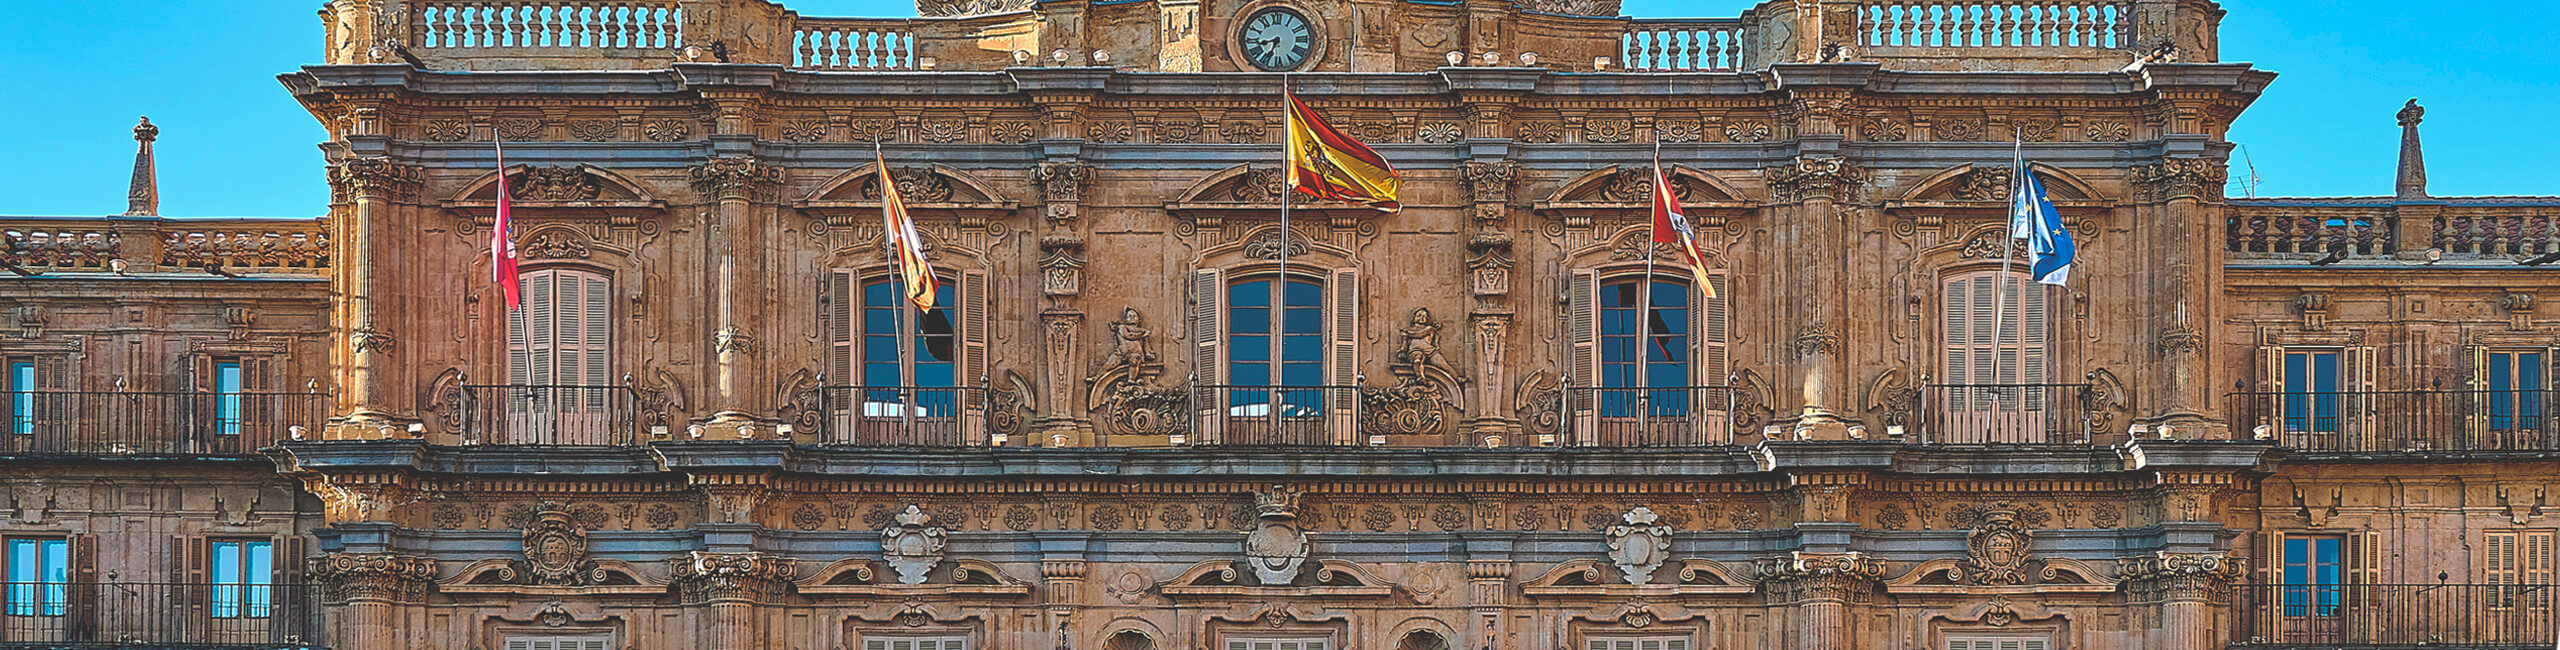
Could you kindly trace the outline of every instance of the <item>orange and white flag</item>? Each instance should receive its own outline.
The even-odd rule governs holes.
[[[891,257],[896,261],[906,299],[920,310],[930,312],[935,306],[937,287],[932,268],[924,253],[921,240],[906,210],[884,158],[875,150],[884,222],[884,241],[891,249]]]

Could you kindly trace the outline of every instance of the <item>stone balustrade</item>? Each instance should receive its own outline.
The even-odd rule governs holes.
[[[229,270],[276,273],[313,274],[325,272],[332,260],[328,229],[318,220],[198,219],[172,219],[148,217],[108,217],[104,218],[13,218],[0,221],[0,263],[37,272],[57,271],[78,272],[113,270],[115,261],[124,261],[125,271],[142,272],[165,269],[219,267]]]
[[[923,0],[919,18],[804,17],[770,0],[413,0],[379,4],[341,0],[324,7],[323,18],[334,26],[327,44],[330,64],[417,64],[433,70],[656,70],[681,62],[781,65],[814,71],[995,70],[1018,66],[1103,65],[1139,70],[1200,71],[1203,52],[1216,53],[1223,35],[1200,34],[1196,41],[1130,42],[1100,56],[1086,48],[1086,21],[1067,17],[1087,6],[1040,8],[1022,0]],[[1561,71],[1721,72],[1753,70],[1780,63],[1875,62],[1892,69],[1941,70],[2114,71],[2136,61],[2210,62],[2221,12],[2211,6],[2160,0],[1820,0],[1807,4],[1770,0],[1733,18],[1642,19],[1616,16],[1616,3],[1597,0],[1545,0],[1450,19],[1462,33],[1508,34],[1464,49],[1418,52],[1392,45],[1360,45],[1365,60],[1396,60],[1408,72],[1458,57],[1453,65],[1538,67]]]

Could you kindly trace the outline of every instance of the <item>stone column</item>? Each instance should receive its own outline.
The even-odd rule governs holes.
[[[1469,560],[1466,564],[1466,574],[1469,581],[1469,605],[1476,614],[1476,624],[1458,629],[1458,638],[1452,641],[1464,642],[1466,648],[1492,648],[1509,647],[1509,639],[1504,631],[1505,596],[1510,590],[1511,563],[1503,560]],[[1481,508],[1490,507],[1483,503],[1476,503],[1473,507]]]
[[[337,225],[340,271],[333,276],[333,292],[340,296],[334,334],[347,345],[337,350],[337,366],[344,370],[338,393],[341,430],[333,438],[381,438],[379,431],[393,423],[391,370],[396,364],[397,339],[393,330],[398,313],[385,307],[397,298],[396,285],[389,277],[400,272],[396,264],[385,261],[399,245],[394,231],[395,201],[411,199],[422,185],[420,169],[379,156],[350,157],[332,170],[333,180],[354,204],[353,218]]]
[[[2243,560],[2218,553],[2165,553],[2120,559],[2125,569],[2122,576],[2129,602],[2138,607],[2157,607],[2156,626],[2143,632],[2139,646],[2161,650],[2206,650],[2222,647],[2226,631],[2215,627],[2217,609],[2226,603],[2229,587],[2244,575]]]
[[[1070,559],[1055,559],[1042,561],[1043,586],[1041,591],[1044,604],[1048,606],[1049,624],[1045,630],[1034,630],[1027,637],[1034,638],[1047,637],[1054,640],[1056,650],[1068,650],[1073,647],[1074,614],[1082,598],[1081,593],[1086,567],[1086,561]],[[1043,644],[1025,643],[1018,647],[1037,648]]]
[[[1084,313],[1081,303],[1082,271],[1087,262],[1086,240],[1080,230],[1083,193],[1093,173],[1093,166],[1076,159],[1040,162],[1033,175],[1041,194],[1048,232],[1039,239],[1042,294],[1046,303],[1040,317],[1043,325],[1046,360],[1037,402],[1042,408],[1030,434],[1036,444],[1047,444],[1061,434],[1070,444],[1084,444],[1093,429],[1087,396],[1086,372],[1081,338]]]
[[[1844,291],[1845,251],[1849,249],[1847,225],[1836,204],[1866,178],[1862,169],[1843,157],[1799,157],[1791,163],[1764,168],[1764,179],[1770,189],[1773,236],[1771,248],[1778,257],[1780,272],[1773,276],[1771,289],[1778,295],[1797,297],[1779,305],[1779,335],[1797,360],[1791,364],[1782,359],[1773,363],[1777,382],[1797,389],[1801,407],[1795,417],[1796,438],[1846,439],[1846,430],[1838,416],[1845,404],[1846,382],[1843,376],[1842,305],[1848,304]]]
[[[1510,328],[1515,312],[1511,305],[1515,259],[1510,206],[1511,188],[1519,175],[1519,163],[1499,159],[1462,161],[1459,175],[1473,205],[1472,218],[1477,230],[1467,241],[1466,269],[1471,303],[1467,335],[1473,344],[1473,395],[1468,397],[1473,414],[1459,443],[1472,445],[1489,444],[1499,437],[1503,444],[1534,444],[1520,436],[1510,394],[1512,380],[1505,359]]]
[[[762,602],[782,595],[796,569],[794,559],[754,552],[727,554],[696,551],[685,557],[671,560],[671,573],[687,606],[698,606],[694,647],[719,650],[743,650],[764,648],[770,645],[757,615]]]
[[[1795,552],[1785,557],[1759,559],[1757,568],[1770,603],[1788,608],[1787,631],[1777,637],[1792,640],[1786,647],[1834,650],[1855,650],[1861,641],[1854,628],[1854,609],[1868,603],[1881,582],[1885,567],[1881,561],[1858,552],[1834,553]]]
[[[2142,422],[2152,427],[2170,426],[2172,437],[2186,439],[2228,438],[2215,415],[2219,410],[2217,388],[2205,329],[2216,323],[2214,292],[2221,282],[2222,188],[2229,172],[2221,161],[2203,158],[2164,158],[2160,162],[2131,167],[2138,222],[2154,226],[2139,230],[2143,273],[2134,276],[2149,281],[2139,292],[2145,303],[2137,310],[2148,315],[2150,337],[2154,345],[2151,370],[2141,385]]]
[[[757,386],[771,376],[758,349],[759,323],[768,326],[777,320],[770,317],[764,280],[772,275],[764,257],[765,238],[771,231],[769,204],[782,183],[782,170],[750,156],[716,156],[689,170],[697,197],[718,202],[706,235],[714,329],[710,342],[715,355],[712,400],[715,410],[710,420],[729,434],[738,426],[754,424],[770,408],[762,402],[767,392]]]
[[[327,589],[326,603],[336,610],[336,625],[326,630],[326,644],[332,647],[397,649],[422,647],[418,642],[434,635],[416,634],[402,623],[402,608],[421,604],[437,574],[435,559],[390,553],[337,553],[319,558],[307,574]]]

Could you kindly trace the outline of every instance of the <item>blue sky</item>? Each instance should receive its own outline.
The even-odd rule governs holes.
[[[159,149],[164,214],[175,216],[311,216],[325,211],[322,161],[316,145],[325,134],[272,78],[319,59],[318,0],[162,1],[152,2],[16,2],[0,34],[0,84],[12,94],[0,107],[12,155],[0,156],[0,215],[107,214],[122,212],[131,154],[130,128],[138,115],[150,115],[163,129]],[[2232,138],[2246,147],[2246,165],[2235,161],[2235,178],[2256,169],[2258,196],[2379,195],[2391,190],[2397,134],[2391,115],[2405,98],[2418,97],[2431,109],[2425,131],[2435,194],[2560,194],[2553,156],[2560,151],[2560,130],[2551,119],[2560,106],[2560,76],[2548,66],[2560,56],[2560,15],[2541,3],[2495,0],[2421,6],[2404,1],[2234,1],[2223,29],[2222,57],[2277,71],[2283,76],[2240,121]],[[1626,0],[1625,13],[1639,17],[1732,16],[1751,4],[1732,0]],[[792,9],[814,16],[907,16],[912,4],[871,0],[786,0]]]

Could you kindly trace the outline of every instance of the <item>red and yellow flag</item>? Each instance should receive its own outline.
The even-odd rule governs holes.
[[[1377,209],[1391,212],[1401,209],[1397,198],[1401,180],[1386,160],[1364,144],[1330,126],[1316,112],[1290,93],[1284,92],[1287,105],[1286,152],[1287,182],[1297,191],[1319,198],[1361,203]]]
[[[1656,177],[1654,190],[1652,242],[1673,244],[1679,255],[1677,263],[1686,267],[1702,295],[1707,298],[1717,298],[1716,290],[1710,280],[1704,256],[1689,222],[1680,211],[1679,199],[1658,159],[1655,164]]]
[[[906,298],[920,310],[929,312],[935,307],[937,287],[930,264],[923,252],[921,240],[906,210],[884,158],[875,150],[884,221],[884,243],[889,246],[901,277]]]

